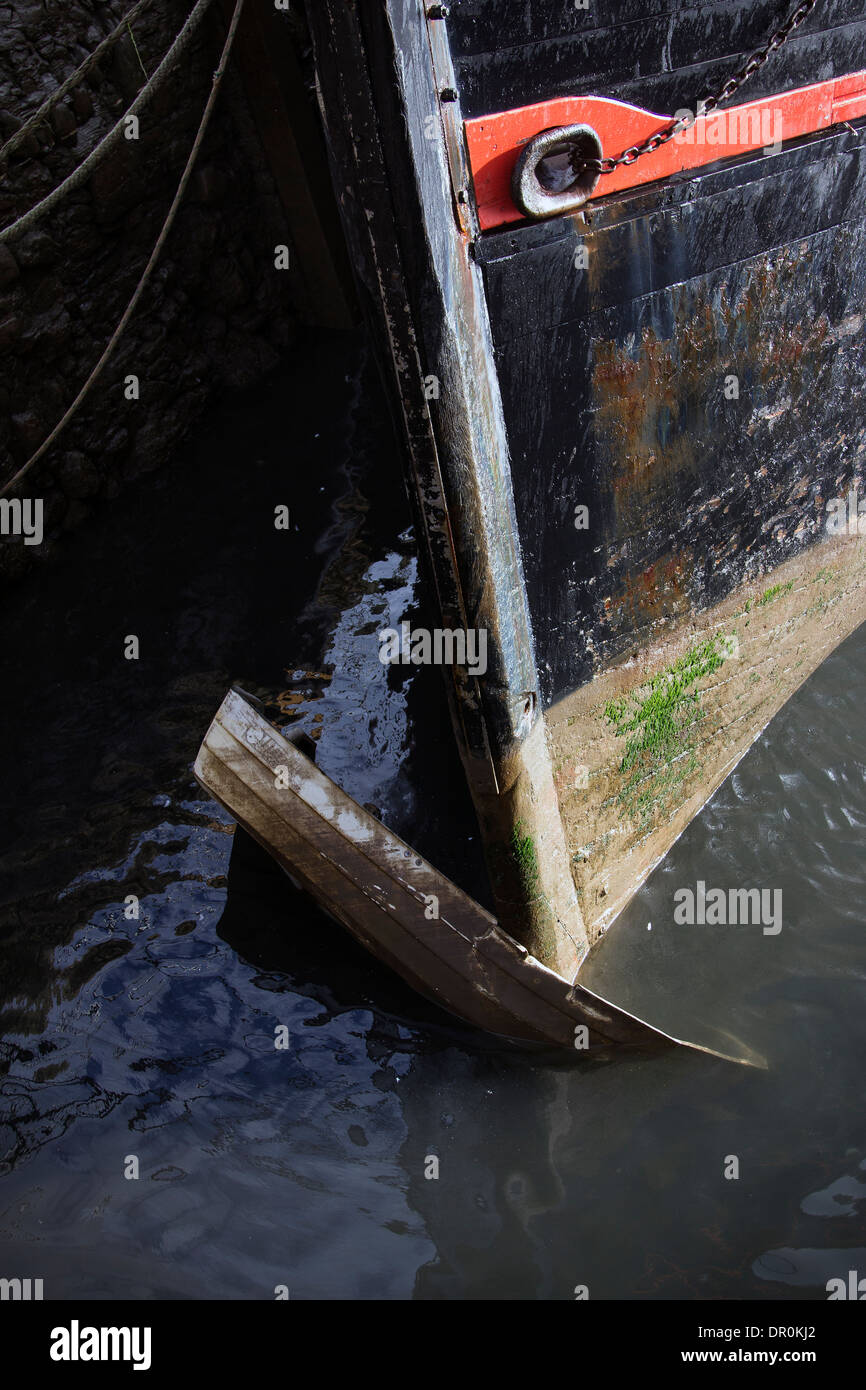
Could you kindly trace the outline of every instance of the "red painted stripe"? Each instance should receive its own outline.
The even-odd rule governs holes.
[[[838,123],[866,115],[866,70],[699,117],[695,125],[652,153],[601,178],[594,197],[616,193],[770,145],[778,138],[789,140],[819,131]],[[523,215],[511,199],[510,179],[519,151],[528,141],[549,128],[584,122],[597,130],[605,156],[615,156],[670,124],[672,118],[607,98],[582,96],[556,99],[468,121],[465,127],[481,228],[485,230],[521,220]]]

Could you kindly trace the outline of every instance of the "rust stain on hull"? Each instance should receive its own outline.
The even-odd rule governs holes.
[[[856,314],[835,325],[827,313],[806,314],[802,288],[810,273],[810,246],[806,241],[756,261],[735,285],[721,281],[710,294],[704,281],[672,286],[663,299],[647,296],[645,325],[638,334],[593,341],[592,395],[606,572],[600,614],[609,656],[645,641],[660,620],[698,610],[742,580],[753,556],[766,545],[765,568],[790,554],[793,543],[813,539],[822,521],[825,496],[811,481],[813,459],[797,454],[800,418],[817,391],[828,390],[840,343],[852,346],[863,320]],[[841,458],[862,457],[862,444],[839,429],[820,440],[822,468],[833,448]],[[726,451],[731,465],[719,468]]]

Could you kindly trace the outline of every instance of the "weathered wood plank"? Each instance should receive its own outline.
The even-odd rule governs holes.
[[[576,1049],[597,1049],[613,1042],[639,1046],[667,1046],[677,1041],[543,966],[502,930],[491,915],[349,797],[235,691],[229,692],[205,737],[194,766],[196,778],[318,902],[368,948],[418,990],[472,1024],[514,1039]]]
[[[537,676],[521,565],[505,435],[480,269],[472,257],[472,232],[452,181],[459,159],[451,146],[453,130],[442,116],[425,8],[420,0],[366,0],[351,9],[335,0],[308,7],[337,184],[351,242],[356,247],[378,341],[384,346],[396,417],[403,424],[413,496],[445,625],[486,631],[490,666],[480,679],[455,666],[447,672],[453,719],[484,839],[499,918],[546,964],[572,974],[586,945],[565,851],[543,726],[538,718]],[[531,864],[517,850],[526,842],[531,846]]]

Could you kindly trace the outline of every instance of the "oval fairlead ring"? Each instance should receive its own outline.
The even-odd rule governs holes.
[[[602,148],[598,133],[585,123],[551,128],[534,137],[524,148],[518,158],[512,175],[511,190],[514,203],[528,217],[537,219],[579,208],[591,197],[599,181],[599,171],[581,167],[582,160],[602,160]]]

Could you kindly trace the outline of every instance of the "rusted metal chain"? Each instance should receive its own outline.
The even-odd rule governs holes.
[[[213,74],[212,85],[189,156],[172,202],[150,257],[120,320],[98,361],[76,397],[58,423],[32,456],[0,490],[0,499],[13,489],[47,452],[72,419],[88,395],[110,359],[150,279],[171,228],[190,179],[224,76],[245,0],[236,0],[235,6],[217,69]]]
[[[138,0],[131,10],[78,67],[41,105],[0,148],[0,164],[4,161],[45,119],[55,105],[82,81],[88,72],[120,37],[125,29],[149,7],[153,0]]]
[[[198,0],[179,33],[150,79],[140,90],[135,99],[108,133],[73,172],[29,211],[0,231],[0,244],[19,236],[49,212],[72,190],[87,180],[98,162],[121,137],[128,118],[138,112],[162,81],[188,44],[212,0]]]
[[[816,6],[818,0],[802,0],[783,24],[773,33],[764,46],[751,54],[744,65],[730,76],[718,91],[699,101],[699,115],[711,111],[737,92],[741,86],[765,64],[771,54],[783,45]],[[691,119],[680,117],[663,130],[655,133],[642,143],[631,147],[618,156],[599,159],[585,159],[573,167],[577,175],[585,168],[601,175],[612,173],[619,167],[633,164],[640,156],[653,152],[672,139],[681,130],[693,123]]]

